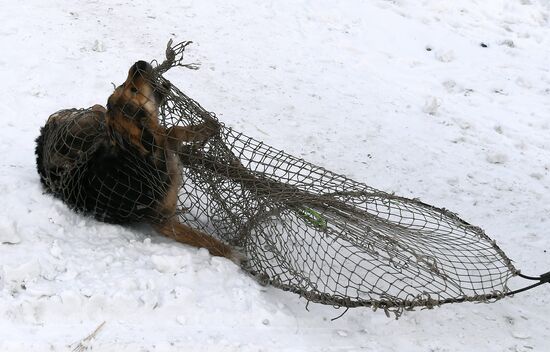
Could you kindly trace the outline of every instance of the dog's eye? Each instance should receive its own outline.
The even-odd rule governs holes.
[[[132,93],[137,93],[138,91],[139,90],[135,87],[131,87],[131,89],[130,89]]]

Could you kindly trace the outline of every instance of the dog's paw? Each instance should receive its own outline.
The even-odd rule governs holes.
[[[239,249],[232,249],[227,258],[235,263],[236,265],[241,266],[246,263],[247,259],[246,255]]]
[[[204,118],[204,124],[206,129],[209,136],[213,136],[218,135],[221,129],[221,126],[218,120],[210,116]]]

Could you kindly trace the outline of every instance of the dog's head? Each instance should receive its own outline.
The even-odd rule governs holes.
[[[134,119],[139,119],[145,116],[149,117],[157,117],[159,106],[164,98],[168,88],[159,84],[155,78],[152,66],[148,63],[144,61],[138,61],[130,68],[127,79],[123,84],[116,88],[112,95],[108,98],[107,110],[114,114],[123,114],[125,118]]]
[[[163,85],[156,79],[154,71],[151,65],[144,61],[137,61],[130,69],[126,81],[115,90],[108,100],[107,105],[106,122],[113,132],[130,140],[130,142],[141,150],[150,149],[143,145],[154,142],[151,138],[160,130],[158,118],[159,112],[159,107],[169,89],[168,85]]]

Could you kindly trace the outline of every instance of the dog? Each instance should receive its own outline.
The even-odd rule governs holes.
[[[138,61],[130,69],[126,81],[115,89],[108,99],[106,109],[99,104],[87,109],[71,109],[59,111],[50,116],[36,141],[36,162],[41,181],[46,191],[61,199],[71,208],[93,216],[100,221],[122,224],[147,222],[162,235],[192,246],[205,248],[214,256],[225,256],[238,264],[242,258],[240,253],[218,240],[178,221],[176,211],[178,195],[182,182],[180,161],[177,152],[183,143],[204,143],[219,132],[219,124],[213,118],[198,125],[163,127],[159,120],[159,108],[170,89],[169,82],[156,79],[154,70],[148,62]]]

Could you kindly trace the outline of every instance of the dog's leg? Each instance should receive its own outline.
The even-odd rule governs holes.
[[[214,256],[221,256],[229,259],[239,265],[243,258],[239,252],[235,251],[229,246],[216,239],[213,237],[203,233],[179,222],[173,220],[154,226],[157,231],[161,234],[182,243],[201,248],[205,248]]]
[[[213,119],[197,125],[193,125],[185,127],[181,126],[174,126],[167,129],[166,134],[166,138],[167,148],[172,151],[176,152],[182,142],[205,142],[219,132],[221,126]]]

